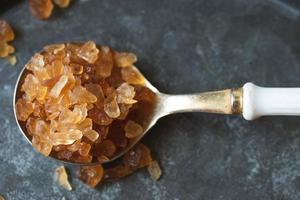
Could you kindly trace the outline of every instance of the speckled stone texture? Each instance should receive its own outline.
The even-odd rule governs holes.
[[[4,61],[0,61],[0,193],[8,199],[30,200],[35,199],[79,199],[124,200],[128,199],[183,200],[205,199],[232,200],[238,199],[249,200],[257,199],[272,200],[296,200],[300,199],[300,117],[270,117],[248,122],[237,116],[227,116],[197,113],[181,114],[166,117],[160,120],[144,139],[162,166],[164,173],[160,181],[153,182],[146,171],[142,170],[118,182],[91,189],[75,178],[75,167],[69,167],[74,191],[69,192],[57,186],[53,179],[53,172],[61,163],[46,158],[36,152],[25,140],[18,129],[14,120],[12,106],[13,89],[18,73],[34,52],[39,51],[44,45],[57,42],[94,40],[99,43],[108,45],[118,50],[131,51],[138,55],[139,61],[137,65],[150,81],[163,92],[176,93],[191,93],[240,86],[248,80],[264,86],[300,86],[300,1],[268,0],[128,0],[75,0],[67,10],[56,9],[49,21],[39,21],[32,18],[25,1],[2,10],[0,18],[8,20],[16,31],[16,39],[13,43],[17,50],[18,64],[13,67]]]

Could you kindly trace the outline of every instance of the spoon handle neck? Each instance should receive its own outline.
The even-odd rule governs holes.
[[[252,120],[262,116],[284,115],[295,116],[300,116],[300,88],[280,88],[260,87],[251,83],[246,83],[243,88],[231,89],[227,89],[218,91],[206,92],[197,94],[183,95],[174,95],[160,94],[160,116],[181,112],[205,112],[210,113],[233,114],[242,114],[246,120]]]
[[[242,87],[237,89],[227,89],[218,91],[206,92],[197,94],[181,95],[165,95],[165,94],[161,96],[163,104],[161,108],[162,108],[165,115],[174,113],[185,112],[205,112],[210,113],[233,114],[242,114],[242,104],[243,106],[242,99]]]

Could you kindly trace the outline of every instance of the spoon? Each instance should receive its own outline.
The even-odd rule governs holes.
[[[106,162],[110,162],[118,158],[127,152],[147,133],[150,128],[154,126],[158,119],[167,115],[175,113],[190,112],[200,112],[226,114],[238,114],[243,116],[247,120],[252,120],[262,116],[281,115],[300,115],[300,88],[271,88],[259,87],[252,83],[247,83],[241,88],[228,89],[217,91],[205,92],[196,94],[172,95],[159,92],[144,76],[144,85],[154,92],[156,96],[156,100],[154,104],[154,108],[152,112],[145,121],[144,126],[144,132],[130,143],[124,150]],[[13,105],[14,107],[14,114],[19,128],[29,143],[31,142],[26,133],[26,129],[21,125],[17,119],[16,114],[15,104],[22,81],[26,74],[25,68],[23,68],[18,77],[14,93]],[[100,163],[88,163],[87,165]],[[69,161],[63,161],[66,162],[73,163]],[[137,71],[140,71],[136,68]]]

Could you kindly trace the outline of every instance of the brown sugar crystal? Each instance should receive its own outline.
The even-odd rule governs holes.
[[[125,136],[128,138],[134,138],[139,136],[143,133],[143,129],[142,126],[141,126],[137,123],[131,120],[129,120],[126,124],[124,128],[125,132]]]
[[[117,66],[122,67],[127,67],[133,65],[137,60],[137,58],[135,54],[131,53],[117,53],[115,56],[115,58]]]
[[[78,175],[81,180],[87,184],[92,187],[96,187],[96,186],[101,180],[103,176],[103,171],[104,173],[103,167],[100,165],[96,166],[81,167]]]
[[[144,84],[144,80],[142,75],[141,75],[139,71],[137,71],[134,67],[130,66],[128,66],[123,68],[122,68],[121,72],[123,80],[124,80],[128,83],[131,84],[139,84],[137,85],[142,84],[140,85]]]
[[[0,41],[8,42],[14,40],[15,36],[13,31],[11,27],[6,21],[2,20],[0,20]]]
[[[137,144],[134,148],[129,151],[124,155],[123,160],[124,165],[130,167],[128,168],[135,169],[142,168],[147,166],[151,163],[152,159],[150,150],[143,144]]]
[[[10,43],[13,39],[14,41],[15,36],[14,32],[11,26],[4,20],[0,20],[0,58],[7,58],[7,60],[11,65],[15,65],[16,63],[16,57],[13,55],[10,54],[14,53],[15,49],[12,45],[8,44],[9,41]]]
[[[58,167],[55,171],[54,175],[54,179],[58,182],[58,184],[67,190],[71,191],[72,189],[72,187],[68,179],[68,175],[64,166],[60,166],[62,167]]]
[[[149,164],[148,169],[148,171],[150,175],[153,180],[158,180],[161,176],[162,172],[160,167],[157,161],[153,161]]]
[[[0,41],[0,57],[3,58],[7,57],[15,51],[14,47],[10,45],[6,42]]]
[[[22,121],[26,121],[30,115],[33,111],[34,110],[33,105],[31,102],[28,102],[24,99],[18,99],[18,101],[16,103],[16,113],[18,120]]]
[[[51,14],[53,9],[53,5],[52,0],[29,0],[29,7],[31,12],[33,16],[39,19],[45,19],[49,18]]]
[[[54,7],[54,3],[56,5],[60,8],[66,8],[70,6],[71,0],[29,0],[29,8],[32,15],[36,18],[42,20],[48,19],[51,15]]]
[[[8,55],[7,60],[10,64],[14,66],[17,62],[17,60],[16,56],[12,55],[13,56],[9,56]]]
[[[95,143],[94,155],[95,155],[98,157],[104,158],[101,156],[104,156],[108,158],[112,157],[116,151],[116,145],[110,140],[105,140],[100,143],[96,144]]]
[[[98,75],[101,77],[106,78],[110,76],[111,76],[112,70],[114,63],[113,55],[110,49],[109,48],[104,46],[105,47],[101,47],[101,51],[96,62],[95,61],[96,68],[95,70],[97,75]]]

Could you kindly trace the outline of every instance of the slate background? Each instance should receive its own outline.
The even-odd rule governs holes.
[[[160,181],[156,182],[152,181],[146,171],[141,171],[116,183],[105,185],[94,190],[89,188],[74,177],[75,168],[71,167],[73,191],[68,192],[57,186],[52,177],[53,171],[60,163],[43,157],[33,150],[20,133],[14,120],[12,109],[12,98],[14,86],[18,73],[29,58],[46,44],[60,42],[93,40],[120,50],[135,52],[139,58],[138,66],[148,79],[163,92],[176,93],[191,93],[240,86],[248,80],[264,86],[300,86],[300,2],[279,0],[159,0],[74,0],[70,8],[63,10],[57,8],[49,21],[41,21],[31,18],[26,1],[17,2],[14,6],[2,5],[0,18],[7,20],[16,31],[17,38],[13,43],[17,50],[18,63],[14,67],[0,60],[0,193],[8,199],[83,199],[121,200],[130,199],[170,199],[174,200],[189,199],[241,199],[245,200],[260,199],[286,199],[295,200],[300,199],[300,134],[299,117],[270,117],[248,122],[237,116],[227,116],[197,113],[179,114],[162,118],[144,139],[160,162],[164,172]]]

